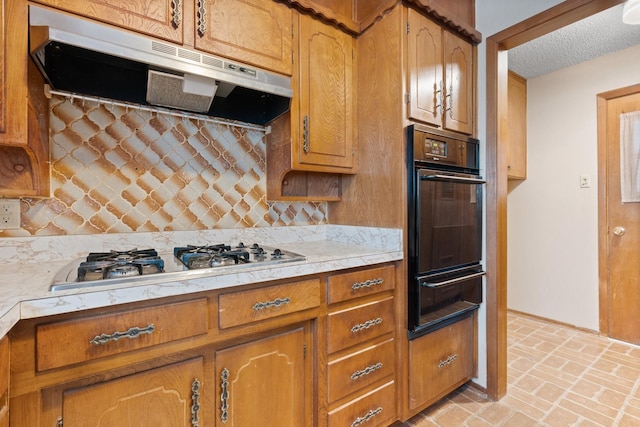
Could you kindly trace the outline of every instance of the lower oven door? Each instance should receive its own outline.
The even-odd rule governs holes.
[[[485,273],[479,264],[469,267],[452,270],[442,273],[418,276],[413,285],[414,289],[409,294],[411,315],[410,319],[409,338],[414,338],[448,325],[472,314],[479,306],[482,301],[482,277]]]
[[[416,169],[416,180],[415,226],[410,228],[413,233],[415,272],[430,272],[480,262],[482,254],[482,187],[485,181],[474,175],[425,169]]]

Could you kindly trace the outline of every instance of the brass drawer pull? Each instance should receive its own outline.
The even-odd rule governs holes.
[[[353,290],[358,290],[363,288],[367,288],[378,285],[380,285],[385,281],[381,278],[375,278],[377,279],[372,279],[361,282],[357,282],[355,283],[351,286]]]
[[[457,354],[453,354],[449,356],[445,360],[441,360],[438,364],[438,368],[442,368],[448,366],[458,358],[458,356]]]
[[[351,328],[351,332],[354,333],[371,328],[373,326],[374,326],[378,325],[382,323],[382,318],[378,317],[379,318],[369,320],[363,323],[355,325]]]
[[[116,341],[122,338],[127,338],[132,339],[137,338],[141,335],[146,334],[152,334],[155,330],[155,326],[152,324],[147,325],[149,326],[143,328],[137,327],[133,327],[125,332],[120,332],[116,331],[111,334],[103,334],[95,336],[94,338],[90,340],[90,343],[96,345],[102,345],[106,344],[111,341]]]
[[[228,381],[229,377],[229,373],[228,369],[224,368],[221,372],[220,379],[221,377],[221,412],[220,416],[222,423],[226,423],[228,420],[228,414],[229,416],[228,409],[229,409],[228,404],[229,395],[228,388],[229,383]]]
[[[172,18],[172,24],[177,28],[180,26],[182,17],[181,8],[181,0],[171,0]]]
[[[370,374],[382,368],[383,364],[380,362],[377,363],[369,366],[362,370],[358,370],[356,371],[350,376],[351,380],[355,380],[362,377]]]
[[[253,308],[255,311],[259,311],[268,308],[277,307],[288,304],[292,301],[291,300],[288,296],[284,298],[277,298],[273,301],[261,302],[254,304]]]
[[[375,416],[381,413],[383,409],[382,407],[379,407],[374,410],[369,410],[366,414],[361,417],[358,417],[352,422],[351,427],[357,427],[368,421]]]
[[[192,413],[191,423],[192,427],[200,427],[199,421],[200,401],[199,403],[200,391],[200,381],[197,379],[195,379],[192,384],[192,400],[191,415]]]

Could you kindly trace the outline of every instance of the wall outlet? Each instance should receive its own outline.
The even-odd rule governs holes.
[[[20,228],[21,223],[20,216],[20,199],[4,199],[0,198],[0,230],[5,229],[16,229]]]

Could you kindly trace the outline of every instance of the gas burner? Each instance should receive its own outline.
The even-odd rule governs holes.
[[[159,256],[156,250],[152,249],[138,250],[138,248],[127,251],[113,251],[101,253],[89,253],[86,259],[87,262],[102,261],[125,261],[123,262],[131,261],[143,258],[155,257]]]
[[[86,261],[80,263],[78,268],[77,281],[89,281],[137,276],[160,273],[164,272],[164,262],[154,249],[142,250],[135,249],[130,251],[112,251],[105,253],[91,253],[87,256]]]
[[[247,245],[240,243],[236,245],[223,244],[187,245],[174,248],[173,253],[167,252],[159,253],[153,249],[141,250],[135,249],[128,251],[112,251],[101,253],[90,253],[86,258],[74,260],[56,274],[51,287],[52,291],[110,284],[133,283],[145,280],[160,273],[165,280],[182,280],[192,277],[209,276],[208,270],[226,271],[251,267],[261,267],[290,262],[305,261],[305,257],[299,254],[257,244]]]
[[[242,264],[271,263],[305,259],[297,254],[291,254],[287,255],[279,249],[270,249],[263,247],[256,243],[248,246],[241,242],[234,246],[222,244],[202,246],[194,245],[188,245],[185,247],[178,247],[174,248],[174,255],[189,269],[214,268]]]
[[[249,252],[242,247],[238,247],[233,249],[228,245],[222,244],[216,245],[199,246],[191,245],[184,247],[178,247],[174,248],[174,255],[189,269],[193,269],[210,268],[245,263],[249,262],[250,256]]]

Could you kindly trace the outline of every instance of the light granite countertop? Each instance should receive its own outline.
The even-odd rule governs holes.
[[[327,225],[321,226],[197,231],[193,232],[137,233],[113,235],[37,237],[0,239],[0,336],[4,336],[19,320],[78,311],[157,298],[167,297],[295,277],[399,260],[403,257],[401,230]],[[214,269],[178,280],[173,276],[167,278],[160,274],[133,282],[63,290],[53,292],[49,289],[55,274],[70,262],[90,252],[154,247],[159,251],[171,251],[172,247],[193,244],[236,242],[240,241],[270,245],[277,243],[278,248],[306,255],[305,261],[266,266],[247,267],[240,269]]]

